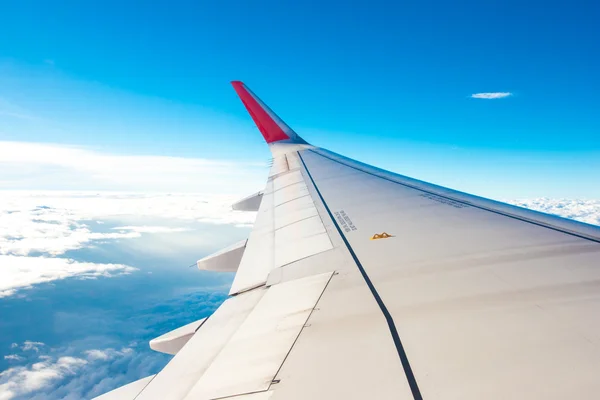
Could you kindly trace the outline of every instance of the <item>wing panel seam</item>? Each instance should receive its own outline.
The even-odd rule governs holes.
[[[300,330],[297,335],[276,372],[273,376],[273,379],[275,379],[281,370],[283,366],[288,358],[301,335],[310,319],[313,313],[317,307],[321,299],[336,272],[332,271],[329,278],[325,284],[322,291],[319,296],[312,309],[306,319],[304,324]],[[270,390],[274,382],[272,381],[268,388],[264,391]]]

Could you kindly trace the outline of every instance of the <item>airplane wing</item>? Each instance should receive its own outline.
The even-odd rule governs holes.
[[[258,211],[254,227],[248,239],[197,262],[202,270],[237,271],[228,298],[211,316],[154,339],[153,348],[176,355],[159,373],[104,395],[100,399],[229,399],[233,400],[326,399],[534,399],[597,398],[600,390],[600,228],[474,196],[379,169],[306,143],[241,82],[231,83],[271,149],[273,161],[265,188],[234,205],[234,209]]]

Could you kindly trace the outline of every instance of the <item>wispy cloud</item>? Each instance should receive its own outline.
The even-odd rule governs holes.
[[[133,353],[133,349],[129,348],[124,348],[120,350],[117,350],[110,348],[102,350],[95,349],[84,351],[84,355],[85,354],[89,360],[107,360]]]
[[[41,348],[46,345],[42,342],[29,341],[25,341],[22,346],[21,349],[23,351],[35,351],[36,353],[40,351],[40,347]]]
[[[481,93],[475,93],[470,96],[471,98],[480,99],[497,99],[509,97],[513,95],[511,92],[483,92]]]
[[[164,192],[211,192],[243,194],[258,190],[263,187],[266,171],[266,164],[251,162],[165,156],[121,154],[113,154],[79,146],[38,143],[0,141],[0,189],[21,189],[94,190]]]
[[[74,277],[84,278],[109,277],[130,273],[137,270],[133,267],[120,264],[108,264],[84,262],[78,262],[71,259],[61,258],[35,257],[29,257],[5,255],[0,255],[0,289],[0,298],[14,295],[17,290],[29,288],[36,284]],[[22,350],[32,350],[37,352],[43,343],[26,342]]]
[[[20,356],[16,354],[8,354],[10,355],[5,355],[4,358],[5,360],[14,361],[20,361],[24,360],[24,357]]]
[[[176,228],[161,226],[121,226],[117,227],[111,228],[114,230],[126,231],[131,232],[136,234],[147,233],[168,233],[183,232],[190,231],[190,228]]]
[[[32,120],[36,119],[30,112],[26,110],[3,98],[0,98],[0,116],[4,116],[24,120]]]

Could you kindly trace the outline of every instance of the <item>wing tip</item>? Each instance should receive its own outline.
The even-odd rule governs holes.
[[[255,95],[250,91],[242,81],[234,80],[231,84],[261,133],[267,143],[271,143],[286,140],[290,140],[290,135],[293,131],[278,117]]]

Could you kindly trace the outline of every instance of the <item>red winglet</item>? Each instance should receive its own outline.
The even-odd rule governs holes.
[[[231,83],[267,143],[271,143],[284,140],[291,140],[296,141],[297,136],[280,118],[240,81],[232,81]]]

